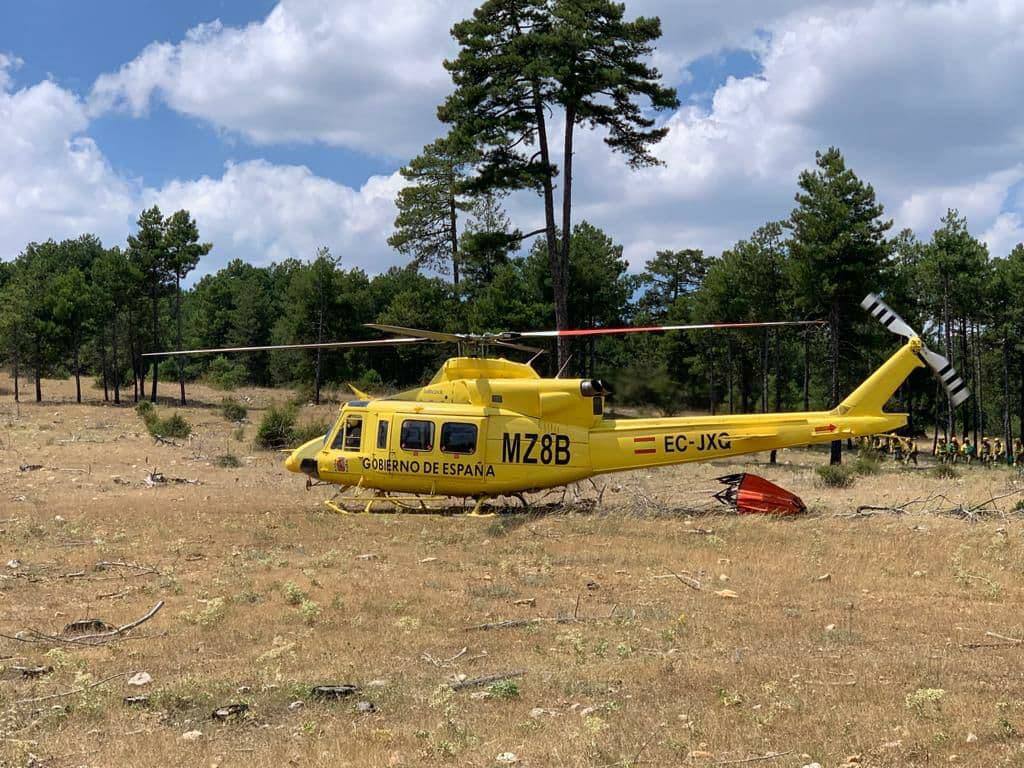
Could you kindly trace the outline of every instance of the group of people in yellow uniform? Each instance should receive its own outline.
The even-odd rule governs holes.
[[[966,434],[961,441],[954,435],[947,441],[944,437],[939,437],[935,445],[934,454],[942,463],[965,463],[969,465],[975,462],[988,466],[999,463],[1006,463],[1006,448],[1002,438],[993,438],[983,437],[976,446]],[[1013,465],[1020,467],[1024,462],[1024,444],[1020,438],[1015,438],[1012,444]]]
[[[860,449],[872,449],[875,453],[887,455],[897,461],[907,464],[918,464],[918,449],[916,443],[913,439],[893,434],[878,434],[858,438]]]
[[[966,434],[961,441],[955,436],[948,440],[940,436],[935,444],[933,454],[940,462],[949,464],[964,463],[969,465],[976,463],[987,466],[1006,462],[1006,447],[1002,438],[982,438],[976,446]],[[858,438],[861,449],[871,449],[877,453],[886,455],[905,464],[918,464],[918,446],[912,438],[891,434],[881,434]],[[1013,465],[1019,467],[1024,465],[1024,442],[1019,438],[1015,438],[1012,445]]]

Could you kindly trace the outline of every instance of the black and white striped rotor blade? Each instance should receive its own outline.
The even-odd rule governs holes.
[[[917,336],[916,332],[879,297],[875,294],[871,293],[861,302],[861,306],[882,323],[887,329],[896,334],[909,338]]]
[[[970,392],[966,384],[948,360],[943,356],[926,348],[922,348],[920,355],[937,375],[950,400],[951,406],[955,408],[970,397]]]

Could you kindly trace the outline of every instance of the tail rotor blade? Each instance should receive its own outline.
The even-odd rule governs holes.
[[[958,406],[970,397],[970,392],[966,384],[951,364],[945,357],[926,348],[922,348],[920,354],[937,376],[948,395],[953,408]]]
[[[896,334],[909,338],[917,336],[916,332],[879,297],[875,294],[871,293],[861,302],[861,306],[882,323],[887,329]]]

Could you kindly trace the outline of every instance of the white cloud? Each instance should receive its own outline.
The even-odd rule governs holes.
[[[315,175],[307,167],[274,165],[260,160],[228,166],[220,177],[173,181],[158,189],[143,187],[141,181],[124,178],[112,168],[100,149],[86,133],[90,122],[84,104],[76,95],[47,80],[16,91],[0,87],[0,259],[12,259],[31,241],[76,237],[85,232],[97,234],[107,245],[123,244],[140,210],[156,202],[167,212],[187,207],[196,217],[203,237],[215,243],[215,250],[202,261],[201,272],[213,271],[234,257],[261,264],[289,257],[310,258],[320,244],[329,246],[349,266],[359,266],[374,274],[399,260],[384,243],[394,217],[394,198],[403,179],[398,175],[370,177],[358,190]],[[0,63],[0,85],[9,86],[7,71],[15,62],[6,56]]]
[[[837,145],[859,176],[872,183],[897,227],[910,226],[928,237],[947,207],[959,207],[975,231],[992,231],[993,254],[1002,256],[1017,213],[996,222],[1005,207],[1015,205],[1010,190],[1022,177],[1024,106],[1024,4],[997,0],[933,2],[892,2],[834,12],[800,12],[771,25],[759,57],[764,69],[756,76],[729,80],[717,90],[708,110],[685,106],[668,120],[671,131],[657,151],[668,165],[634,174],[608,156],[596,135],[584,135],[579,143],[578,215],[591,216],[626,243],[650,242],[675,247],[696,246],[715,253],[769,219],[785,217],[792,208],[798,171],[813,165],[815,150]],[[687,233],[698,233],[699,240],[686,240]],[[616,190],[612,206],[608,189]]]
[[[118,176],[91,139],[83,134],[88,125],[84,105],[74,94],[47,80],[19,90],[12,90],[8,71],[17,61],[9,57],[0,57],[0,258],[8,259],[17,255],[29,241],[76,236],[84,232],[93,232],[108,238],[122,238],[133,207],[133,183]]]
[[[987,244],[990,253],[1000,256],[1008,255],[1017,244],[1024,243],[1024,217],[1018,212],[1005,212],[998,215],[987,230],[981,235],[981,239]]]
[[[395,216],[394,198],[403,181],[399,174],[371,177],[359,190],[316,176],[304,166],[279,166],[259,160],[228,166],[220,178],[203,177],[194,181],[174,181],[158,190],[145,190],[144,205],[159,204],[164,212],[187,208],[199,223],[203,237],[214,243],[215,249],[202,265],[204,273],[236,257],[258,265],[291,257],[311,259],[319,245],[328,245],[347,267],[361,267],[372,274],[381,271],[402,260],[386,246],[385,239]]]
[[[265,19],[240,27],[226,27],[217,21],[192,28],[180,42],[154,42],[118,71],[98,77],[89,100],[94,112],[120,107],[138,115],[145,113],[154,98],[160,98],[177,111],[209,121],[220,128],[241,134],[253,142],[315,141],[403,159],[444,130],[435,117],[435,110],[452,85],[441,61],[457,52],[449,30],[456,21],[470,16],[477,0],[282,0]],[[697,57],[728,47],[760,48],[759,29],[799,9],[815,6],[844,7],[864,4],[867,0],[734,0],[716,3],[681,3],[670,0],[636,0],[627,7],[627,16],[660,15],[664,26],[655,61],[674,83],[687,79],[683,68]]]
[[[471,1],[411,0],[336,2],[329,0],[282,0],[265,19],[237,29],[215,22],[192,29],[180,43],[154,43],[116,73],[102,75],[96,82],[89,102],[96,113],[119,105],[141,115],[155,95],[179,112],[205,119],[224,129],[240,133],[254,142],[317,141],[395,157],[406,157],[442,131],[433,113],[451,82],[441,60],[455,50],[447,32],[452,22],[472,10]]]

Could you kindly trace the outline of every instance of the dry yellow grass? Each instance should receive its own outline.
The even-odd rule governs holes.
[[[701,766],[785,752],[757,766],[838,765],[853,754],[865,765],[1024,765],[1024,646],[964,647],[1024,636],[1024,527],[1005,498],[999,514],[975,523],[930,514],[847,517],[861,503],[898,503],[940,491],[954,502],[976,502],[1017,489],[1015,472],[974,468],[949,481],[889,466],[844,490],[819,487],[814,470],[823,453],[783,451],[781,467],[767,467],[762,456],[745,463],[693,466],[607,478],[602,504],[591,513],[520,516],[490,520],[402,515],[337,517],[320,505],[331,489],[305,490],[272,453],[251,451],[252,425],[240,441],[214,407],[223,394],[193,386],[198,405],[182,410],[197,432],[179,447],[154,445],[131,408],[67,403],[73,391],[69,382],[45,382],[49,403],[0,406],[0,632],[10,636],[27,627],[54,634],[75,618],[127,623],[164,599],[164,609],[126,638],[95,649],[0,640],[0,713],[0,765],[492,766],[500,753],[514,753],[521,766]],[[801,494],[813,513],[790,520],[637,514],[637,510],[702,505],[716,476],[747,467]],[[527,673],[484,699],[444,687],[456,674],[471,677],[514,670]],[[331,703],[309,699],[310,685],[351,682],[364,687],[357,697]],[[138,670],[153,676],[142,689],[126,687],[123,676],[71,696],[21,703]],[[482,631],[465,629],[484,622],[575,615],[579,620]],[[152,467],[202,484],[148,488],[141,481]],[[241,722],[215,723],[211,711],[234,701],[250,705]],[[250,419],[280,393],[251,390]],[[95,567],[101,560],[145,564],[159,573]],[[14,666],[53,666],[47,675],[24,680]],[[241,457],[241,468],[218,468],[212,460],[225,452]],[[122,697],[142,693],[151,697],[146,707],[125,707]],[[671,575],[685,572],[703,583],[696,591]],[[357,713],[355,699],[373,701],[375,713]]]

